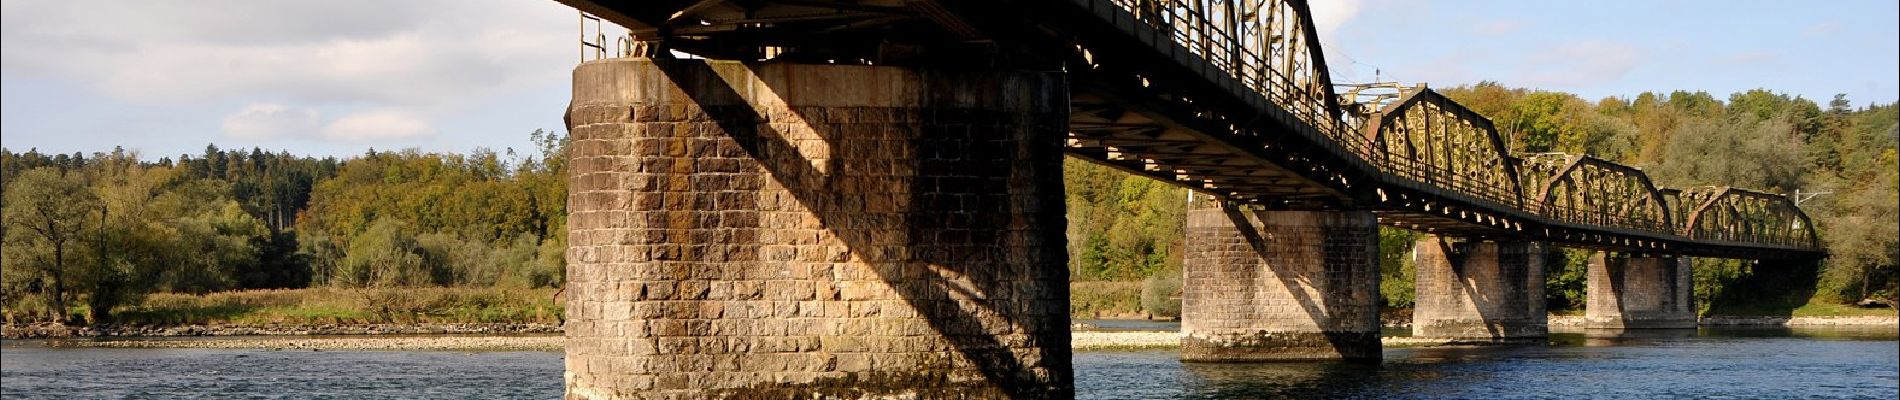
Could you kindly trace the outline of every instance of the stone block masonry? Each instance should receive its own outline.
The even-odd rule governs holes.
[[[1462,241],[1428,234],[1415,242],[1413,255],[1416,261],[1416,303],[1414,311],[1413,336],[1477,341],[1540,338],[1548,336],[1545,295],[1544,250],[1541,244],[1529,242]]]
[[[1371,212],[1264,211],[1213,201],[1196,201],[1188,210],[1185,238],[1181,359],[1185,361],[1229,362],[1315,360],[1377,360],[1381,358],[1377,257],[1378,241],[1376,218]]]
[[[1073,394],[1069,326],[1061,145],[1069,110],[1064,78],[1059,72],[961,71],[874,66],[763,64],[690,60],[612,59],[578,66],[568,118],[571,133],[566,384],[568,398],[1070,398]]]
[[[1585,329],[1692,329],[1697,327],[1690,259],[1686,257],[1624,254],[1599,252],[1590,257],[1587,267]]]

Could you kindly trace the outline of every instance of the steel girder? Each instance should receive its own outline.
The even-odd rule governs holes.
[[[1557,153],[1528,154],[1522,161],[1521,175],[1523,186],[1532,190],[1526,202],[1527,208],[1550,219],[1576,224],[1615,226],[1628,229],[1668,234],[1675,232],[1672,214],[1662,193],[1641,170],[1586,155]]]
[[[1777,245],[1809,249],[1820,248],[1820,242],[1811,220],[1787,196],[1731,187],[1699,187],[1680,189],[1668,189],[1664,191],[1671,207],[1681,218],[1675,227],[1679,234],[1700,241]]]
[[[1068,43],[1077,54],[1069,68],[1072,85],[1070,152],[1083,158],[1238,201],[1283,208],[1316,209],[1345,207],[1353,201],[1352,186],[1365,181],[1372,169],[1344,146],[1365,141],[1347,142],[1325,66],[1305,4],[1297,1],[1221,1],[1069,0],[1030,8],[1053,15],[1082,10],[1091,18],[1049,18],[1037,21]]]
[[[1372,142],[1367,159],[1387,173],[1508,206],[1522,208],[1523,191],[1518,178],[1519,174],[1506,146],[1490,120],[1423,86],[1401,87],[1395,97],[1378,96],[1373,102],[1353,102],[1367,112],[1360,128],[1364,137]],[[1356,89],[1350,94],[1355,96],[1361,92]]]

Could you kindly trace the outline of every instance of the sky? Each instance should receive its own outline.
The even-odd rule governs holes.
[[[122,146],[150,158],[202,153],[207,144],[321,156],[351,156],[376,148],[452,152],[532,148],[528,135],[537,128],[561,132],[571,69],[579,58],[576,11],[549,0],[278,1],[182,0],[164,2],[7,0],[0,2],[0,144],[14,151],[95,152]],[[1857,106],[1900,99],[1900,1],[1848,0],[1788,3],[1752,0],[1549,1],[1433,0],[1314,0],[1311,4],[1335,83],[1392,81],[1448,87],[1492,80],[1510,86],[1570,92],[1592,100],[1608,96],[1631,97],[1644,91],[1704,90],[1724,99],[1729,93],[1762,88],[1825,102],[1841,92]]]

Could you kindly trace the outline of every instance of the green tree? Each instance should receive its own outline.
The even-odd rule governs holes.
[[[427,268],[415,237],[407,229],[402,221],[386,218],[376,220],[361,234],[350,240],[342,259],[338,261],[335,274],[330,277],[331,283],[346,287],[356,287],[425,286],[434,284],[435,274]]]
[[[1387,307],[1411,307],[1416,301],[1416,265],[1413,248],[1417,242],[1425,234],[1398,228],[1381,227],[1379,231],[1379,243],[1380,293]]]
[[[1582,310],[1587,300],[1586,288],[1588,260],[1595,252],[1591,250],[1566,248],[1553,248],[1547,253],[1544,265],[1546,278],[1546,306],[1549,311]]]
[[[1587,105],[1573,95],[1565,93],[1540,91],[1527,94],[1511,108],[1511,116],[1500,125],[1515,151],[1534,153],[1555,151],[1582,152],[1582,144],[1588,140],[1572,137],[1583,132],[1583,110]]]
[[[1900,150],[1896,150],[1895,142],[1900,130],[1891,119],[1875,118],[1865,122],[1866,126],[1850,138],[1852,146],[1842,150],[1844,163],[1839,179],[1821,187],[1821,191],[1833,192],[1804,204],[1814,218],[1831,253],[1821,277],[1820,294],[1830,300],[1844,302],[1876,297],[1892,299],[1900,298],[1896,286],[1900,286],[1900,226],[1893,222],[1900,217],[1900,205],[1894,200],[1900,197]],[[1892,118],[1894,108],[1886,107],[1887,118]]]
[[[1152,274],[1143,281],[1140,297],[1141,307],[1152,316],[1164,318],[1178,318],[1181,314],[1182,301],[1181,297],[1183,280],[1182,271],[1178,269],[1169,269]]]
[[[1788,123],[1772,119],[1759,121],[1741,116],[1698,121],[1688,124],[1672,137],[1661,163],[1652,170],[1652,176],[1662,185],[1679,187],[1696,186],[1731,186],[1779,192],[1790,192],[1801,184],[1804,172],[1802,144],[1790,132]]]
[[[1182,222],[1185,215],[1186,190],[1151,179],[1123,172],[1077,159],[1068,159],[1065,163],[1065,185],[1067,200],[1072,270],[1077,280],[1102,280],[1135,281],[1178,266]]]
[[[340,261],[344,258],[345,252],[344,247],[336,238],[318,233],[305,233],[300,235],[297,240],[297,254],[301,255],[307,262],[312,275],[308,283],[312,286],[349,286],[352,281],[347,278],[340,278],[339,275],[346,273],[340,269]]]
[[[178,235],[155,222],[163,219],[151,212],[152,199],[172,180],[167,170],[140,167],[135,155],[117,151],[111,155],[100,155],[84,172],[92,176],[90,189],[99,199],[98,217],[103,224],[92,236],[94,248],[92,267],[87,269],[78,282],[86,294],[87,315],[94,322],[110,321],[113,307],[135,301],[151,290],[151,268],[167,264],[180,253],[168,243],[178,240]]]
[[[4,235],[4,262],[9,292],[36,292],[45,298],[51,309],[49,314],[58,321],[67,319],[67,303],[76,295],[74,282],[83,276],[96,258],[87,256],[87,237],[96,235],[101,209],[98,198],[89,190],[77,174],[63,173],[56,168],[42,167],[21,173],[5,186]]]

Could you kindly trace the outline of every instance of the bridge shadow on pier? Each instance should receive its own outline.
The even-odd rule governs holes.
[[[1543,301],[1543,299],[1527,299],[1522,297],[1526,291],[1506,288],[1480,288],[1475,286],[1475,280],[1466,278],[1476,271],[1470,269],[1470,262],[1478,242],[1472,242],[1463,249],[1442,237],[1433,235],[1431,241],[1445,258],[1452,281],[1457,283],[1455,289],[1461,291],[1481,320],[1490,339],[1502,341],[1507,333],[1500,321],[1508,315],[1498,315],[1497,310],[1484,305],[1506,304],[1522,307],[1529,305],[1531,301]],[[1505,257],[1506,245],[1503,241],[1493,245],[1492,261],[1498,263],[1496,273],[1503,275],[1492,280],[1509,283],[1522,283],[1528,281],[1528,265],[1501,265],[1508,260],[1521,260],[1525,257]],[[1505,295],[1503,299],[1493,298],[1501,291]],[[1418,321],[1415,313],[1413,323],[1418,327]]]
[[[968,85],[975,76],[910,70],[926,80],[921,116],[900,108],[770,107],[748,100],[733,87],[750,77],[723,76],[706,62],[697,60],[654,60],[674,85],[679,85],[750,159],[742,173],[762,169],[848,249],[848,260],[834,259],[830,267],[813,267],[820,301],[853,301],[840,287],[825,289],[826,283],[845,285],[866,269],[903,299],[955,353],[924,357],[922,364],[851,371],[846,378],[777,386],[827,397],[856,397],[886,389],[919,389],[925,398],[1007,397],[1012,398],[1068,398],[1073,396],[1069,322],[1060,135],[1066,128],[1066,115],[1025,119],[1017,114],[984,115],[980,107],[959,107],[953,94],[929,93],[935,89]],[[778,96],[813,95],[815,89],[766,77],[768,64],[745,64],[746,71]],[[957,375],[970,373],[959,358],[981,372],[981,387],[958,382]],[[1049,98],[1019,99],[1015,101],[1060,101],[1046,106],[1067,111],[1066,91]],[[719,205],[720,210],[757,210],[766,196],[755,196],[751,204]],[[897,128],[887,120],[921,118],[920,131]],[[964,88],[959,91],[1024,89],[1025,82],[985,89]],[[908,339],[898,351],[921,351]],[[887,313],[853,316],[868,321]],[[754,230],[782,228],[751,223]],[[1042,210],[1024,210],[1023,201],[1029,202]],[[776,261],[761,257],[761,268]],[[970,121],[996,122],[988,126]]]
[[[1365,256],[1364,251],[1323,242],[1337,232],[1328,231],[1339,228],[1326,225],[1318,235],[1286,235],[1290,237],[1268,239],[1261,235],[1262,227],[1253,223],[1271,224],[1271,213],[1264,211],[1249,211],[1256,215],[1251,220],[1244,212],[1233,207],[1222,206],[1223,211],[1254,253],[1265,260],[1265,268],[1273,269],[1273,275],[1304,313],[1318,328],[1316,333],[1324,337],[1332,351],[1344,357],[1345,361],[1377,363],[1382,357],[1378,343],[1380,335],[1376,322],[1368,333],[1347,332],[1337,328],[1337,321],[1353,319],[1353,312],[1370,312],[1377,321],[1377,307],[1367,310],[1352,310],[1350,306],[1336,301],[1338,293],[1348,291],[1362,279],[1375,279],[1378,272],[1376,268],[1366,271],[1334,271],[1334,265],[1346,265],[1352,257]],[[1317,274],[1286,273],[1290,262],[1297,262],[1286,257],[1311,248],[1318,248],[1322,270]],[[1376,296],[1378,287],[1375,283],[1368,293],[1351,293],[1350,296]],[[1308,292],[1305,288],[1321,288],[1317,297]],[[1325,282],[1315,282],[1313,275],[1320,275]],[[1375,230],[1371,235],[1376,241],[1377,235]],[[1321,241],[1317,245],[1306,240]]]

